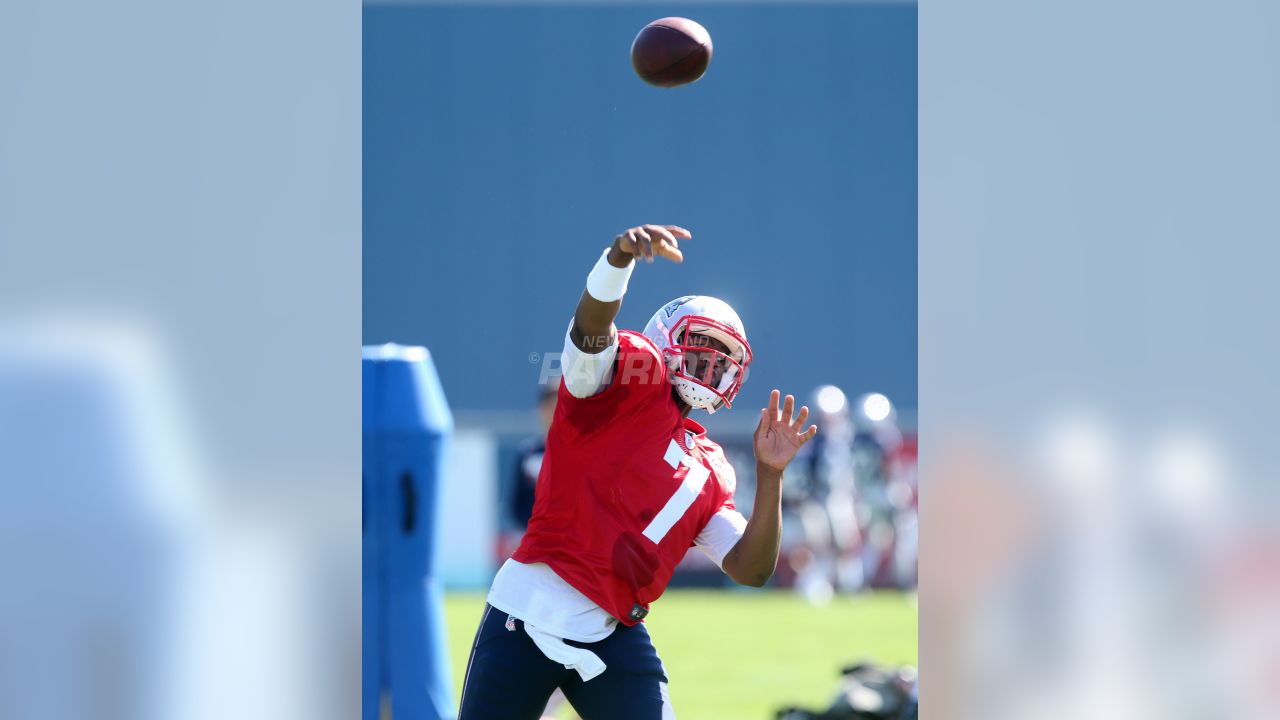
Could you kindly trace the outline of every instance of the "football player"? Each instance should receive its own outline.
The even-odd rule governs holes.
[[[643,225],[619,234],[591,271],[566,337],[558,400],[537,485],[533,514],[520,546],[495,577],[471,652],[460,709],[460,720],[535,720],[558,686],[584,720],[662,720],[673,717],[664,668],[642,622],[688,549],[696,545],[739,584],[762,587],[776,569],[780,532],[780,499],[783,470],[818,428],[806,425],[807,406],[794,413],[794,397],[773,390],[754,434],[757,485],[753,516],[747,522],[734,506],[735,476],[721,449],[689,415],[694,408],[713,413],[732,404],[752,358],[743,323],[727,303],[707,296],[683,296],[658,309],[642,333],[616,330],[614,322],[636,261],[683,260],[678,241],[691,239],[689,231],[674,225]]]

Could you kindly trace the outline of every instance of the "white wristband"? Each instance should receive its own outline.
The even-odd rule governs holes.
[[[602,302],[612,302],[620,300],[625,294],[628,282],[635,265],[634,260],[630,261],[626,267],[622,268],[615,267],[608,262],[609,249],[606,249],[587,278],[586,290],[591,297]]]

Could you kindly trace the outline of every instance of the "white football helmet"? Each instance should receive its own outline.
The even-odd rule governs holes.
[[[690,295],[678,298],[666,304],[656,312],[645,327],[644,334],[657,346],[667,365],[669,378],[683,401],[691,407],[713,413],[722,407],[729,407],[740,388],[752,356],[741,319],[727,303],[709,296]],[[719,341],[728,349],[727,353],[691,340],[691,336],[701,335]],[[724,367],[719,382],[713,386],[716,365]],[[700,373],[698,359],[705,360],[709,353],[716,362],[706,362]]]

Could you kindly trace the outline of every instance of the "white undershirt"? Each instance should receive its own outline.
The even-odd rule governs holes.
[[[598,353],[588,353],[579,349],[570,337],[574,321],[571,319],[570,328],[566,333],[561,365],[566,388],[575,398],[586,398],[594,395],[602,390],[607,373],[613,365],[619,348],[616,335],[611,344]]]
[[[541,563],[526,564],[508,558],[496,575],[487,599],[489,605],[557,637],[583,642],[596,642],[608,636],[616,626],[617,621],[607,612],[561,578],[548,565]],[[695,546],[721,568],[724,557],[740,539],[747,521],[738,511],[725,508],[717,512],[697,536]]]

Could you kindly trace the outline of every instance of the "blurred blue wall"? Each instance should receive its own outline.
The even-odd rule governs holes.
[[[877,4],[521,6],[373,5],[364,9],[364,131],[363,342],[423,344],[432,349],[451,406],[469,411],[530,407],[540,367],[529,356],[557,351],[590,267],[619,230],[644,222],[677,223],[693,230],[683,265],[657,263],[637,269],[618,326],[639,329],[662,303],[684,293],[712,294],[732,303],[744,319],[757,358],[740,400],[748,407],[761,407],[771,386],[804,393],[820,382],[834,382],[852,393],[879,389],[904,408],[916,407],[916,7],[897,3]],[[707,26],[716,47],[710,69],[697,84],[670,90],[647,87],[632,74],[628,56],[631,39],[646,22],[667,15],[689,16]]]

